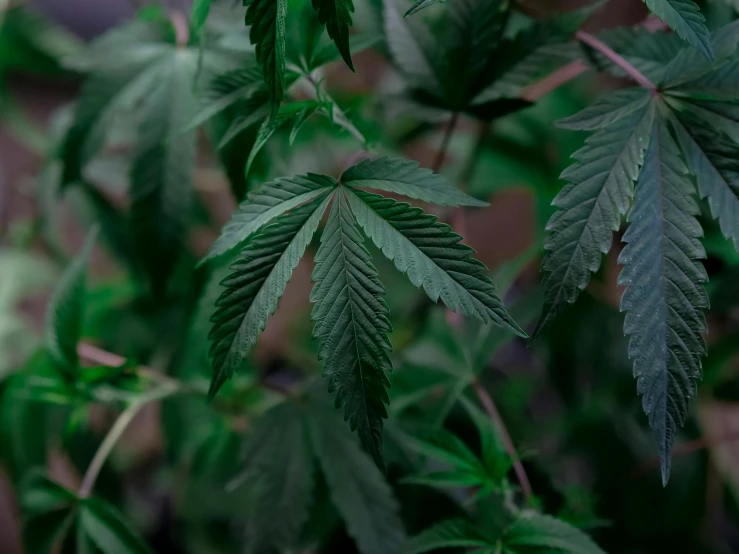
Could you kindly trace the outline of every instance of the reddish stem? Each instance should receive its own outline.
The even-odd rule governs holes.
[[[601,53],[622,69],[637,83],[641,86],[650,90],[656,90],[656,86],[629,62],[599,39],[587,32],[580,30],[574,35],[577,39],[593,48]]]

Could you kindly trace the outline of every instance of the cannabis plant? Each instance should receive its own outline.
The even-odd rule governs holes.
[[[140,7],[133,16],[86,45],[23,5],[0,6],[0,74],[12,80],[18,69],[81,83],[72,106],[60,106],[46,132],[39,129],[9,89],[0,95],[2,123],[43,163],[35,180],[33,213],[1,222],[6,245],[0,252],[0,341],[8,350],[0,358],[0,462],[17,494],[25,553],[105,553],[187,552],[418,554],[443,550],[497,554],[590,554],[643,551],[729,552],[730,530],[707,539],[698,502],[736,519],[736,463],[722,445],[737,438],[721,426],[737,392],[728,372],[737,352],[739,249],[739,23],[731,1],[646,0],[631,7],[650,14],[634,26],[602,28],[603,12],[622,13],[625,3],[600,1],[568,11],[510,0],[244,0],[242,7],[226,1],[194,0],[189,12],[163,2]],[[41,334],[17,316],[16,304],[52,283]],[[505,192],[524,182],[535,214],[527,222],[506,218]],[[668,486],[673,456],[709,449],[715,460],[683,464]],[[645,522],[680,505],[685,513],[642,531]],[[586,77],[604,84],[586,108]],[[723,482],[729,484],[732,506],[714,499]],[[633,411],[631,366],[644,413]],[[705,364],[706,382],[696,411],[692,410]],[[508,242],[518,245],[506,256],[490,255]],[[658,446],[644,446],[647,423]]]

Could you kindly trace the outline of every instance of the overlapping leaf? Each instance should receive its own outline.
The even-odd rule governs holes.
[[[535,334],[540,333],[568,304],[572,304],[589,282],[590,275],[600,267],[602,254],[609,250],[612,242],[612,233],[619,228],[622,217],[627,211],[633,191],[633,184],[639,173],[651,131],[654,109],[649,100],[649,91],[635,89],[606,97],[577,116],[563,122],[564,127],[590,129],[605,123],[611,124],[592,136],[581,150],[573,155],[577,162],[563,173],[562,178],[570,182],[559,194],[552,203],[560,209],[552,217],[547,225],[548,235],[544,246],[548,252],[542,263],[543,283],[545,294],[545,307]]]
[[[713,60],[714,55],[710,40],[710,35],[705,23],[705,19],[702,15],[698,6],[691,0],[644,0],[648,7],[659,17],[664,21],[682,38],[701,51],[706,58]]]
[[[639,394],[643,395],[642,403],[657,441],[661,458],[663,483],[667,481],[670,469],[670,452],[678,427],[683,424],[687,415],[689,402],[696,392],[696,382],[701,376],[701,357],[706,352],[701,333],[707,329],[703,310],[708,307],[708,297],[702,285],[708,277],[698,259],[706,255],[697,237],[702,235],[701,227],[695,217],[700,211],[693,197],[694,190],[686,167],[665,123],[659,120],[654,125],[642,172],[637,185],[634,206],[629,215],[630,225],[624,237],[627,244],[618,260],[624,266],[618,283],[626,286],[620,308],[627,313],[623,331],[630,336],[629,355],[632,359]]]
[[[352,21],[352,15],[354,8],[352,0],[312,0],[312,4],[315,11],[321,24],[325,26],[329,36],[335,43],[337,48],[348,67],[354,71],[354,66],[351,57],[349,41],[349,34]]]
[[[372,456],[379,467],[384,467],[382,455],[382,433],[383,419],[387,417],[386,405],[389,401],[386,389],[390,384],[386,373],[391,371],[388,309],[383,298],[385,290],[381,284],[348,205],[345,191],[339,190],[321,239],[321,244],[315,258],[316,265],[312,277],[315,284],[310,297],[315,304],[312,314],[315,325],[313,334],[319,341],[319,357],[323,362],[323,374],[329,379],[329,390],[336,394],[336,405],[344,409],[345,418],[358,433],[363,445]]]
[[[492,322],[512,330],[520,336],[526,335],[508,315],[483,264],[472,257],[474,251],[469,247],[460,243],[462,237],[451,231],[449,226],[437,222],[435,217],[424,213],[418,208],[370,193],[356,190],[347,193],[352,209],[365,232],[402,273],[406,273],[415,286],[422,287],[433,301],[442,300],[452,311],[459,311],[467,317],[475,317],[484,322]]]
[[[213,326],[209,337],[212,341],[210,353],[213,360],[213,374],[209,396],[213,397],[222,385],[244,362],[249,351],[256,341],[259,333],[264,329],[268,316],[273,314],[291,276],[313,235],[330,198],[325,197],[329,189],[324,189],[309,202],[286,214],[280,215],[249,242],[235,263],[231,266],[232,272],[223,282],[225,290],[217,301],[217,309],[212,318]]]

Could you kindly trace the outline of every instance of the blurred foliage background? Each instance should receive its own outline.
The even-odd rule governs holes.
[[[739,553],[739,286],[739,258],[706,216],[710,300],[708,349],[700,393],[688,424],[676,442],[672,478],[667,488],[661,487],[658,459],[636,394],[618,307],[617,246],[581,299],[543,337],[531,345],[470,325],[457,332],[449,324],[441,307],[429,305],[416,289],[388,263],[378,266],[388,290],[395,354],[391,414],[386,433],[391,483],[409,531],[417,531],[451,511],[448,499],[421,487],[399,483],[407,425],[440,422],[472,442],[476,432],[454,399],[464,393],[459,385],[478,378],[488,388],[522,457],[540,507],[590,532],[605,551],[615,553]],[[0,2],[0,433],[0,553],[22,553],[18,489],[30,468],[45,467],[57,480],[74,488],[113,418],[107,410],[41,403],[28,390],[22,374],[37,362],[45,306],[60,271],[81,247],[87,226],[124,202],[131,143],[123,120],[85,176],[97,188],[58,195],[60,138],[66,130],[84,69],[68,63],[90,38],[146,9],[135,0]],[[172,399],[143,409],[98,481],[99,493],[125,511],[158,553],[240,552],[240,545],[227,530],[239,525],[244,498],[226,488],[240,468],[241,439],[254,417],[275,402],[269,391],[248,388],[257,379],[278,386],[317,372],[309,320],[310,260],[302,260],[253,356],[251,372],[237,379],[227,400],[248,409],[247,417],[222,418],[200,400]],[[176,295],[164,303],[146,294],[120,256],[116,236],[104,234],[93,254],[84,336],[89,343],[196,383],[208,383],[207,326],[197,299],[209,297],[208,276],[191,263],[204,254],[248,187],[272,177],[314,171],[337,175],[358,148],[355,138],[322,119],[309,121],[290,147],[285,129],[261,151],[247,181],[243,176],[244,155],[254,140],[254,132],[242,133],[226,156],[226,174],[211,143],[203,134],[197,155],[195,221],[188,238],[192,259],[176,271]],[[587,72],[550,93],[532,107],[498,120],[483,142],[467,191],[492,203],[489,208],[468,212],[462,234],[493,273],[516,320],[530,329],[542,305],[536,285],[545,223],[551,214],[550,203],[563,184],[557,178],[585,137],[555,128],[552,122],[586,107],[592,98],[623,83],[616,78]],[[355,56],[356,75],[339,62],[327,67],[324,86],[370,143],[432,166],[445,129],[394,100],[395,77],[385,57],[381,42]],[[320,483],[310,528],[328,537],[337,552],[355,551],[329,502],[325,483]],[[461,118],[442,171],[453,182],[459,181],[479,131],[476,121]],[[647,11],[639,0],[613,0],[587,24],[590,30],[641,22]],[[224,49],[244,44],[243,8],[224,2],[212,19],[221,29]],[[356,23],[365,32],[382,35],[376,0],[357,1]],[[718,1],[701,4],[712,27],[735,17],[730,3]],[[583,2],[549,1],[546,8],[573,8]]]

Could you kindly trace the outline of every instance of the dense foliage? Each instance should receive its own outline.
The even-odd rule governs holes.
[[[709,513],[703,533],[698,515],[719,507],[726,521],[737,521],[737,463],[724,443],[737,439],[726,419],[735,405],[739,253],[739,23],[731,1],[644,0],[649,18],[636,25],[588,31],[607,1],[556,12],[513,0],[244,0],[243,4],[194,0],[189,15],[153,4],[86,45],[25,6],[0,6],[0,118],[15,139],[44,161],[33,194],[34,215],[13,217],[0,256],[0,461],[17,493],[25,552],[135,553],[154,552],[344,552],[413,554],[448,549],[478,553],[725,552],[733,548]],[[60,109],[46,133],[26,116],[11,84],[16,72],[81,82],[74,105]],[[511,255],[491,259],[486,242],[500,245],[524,232],[525,222],[491,228],[502,194],[523,182],[533,193],[535,236]],[[53,284],[40,333],[18,315],[16,304]],[[673,457],[708,449],[713,459],[687,459],[670,481]],[[599,76],[604,84],[587,106],[581,83]],[[135,444],[150,430],[159,431],[154,448]],[[357,85],[365,68],[371,85]]]

